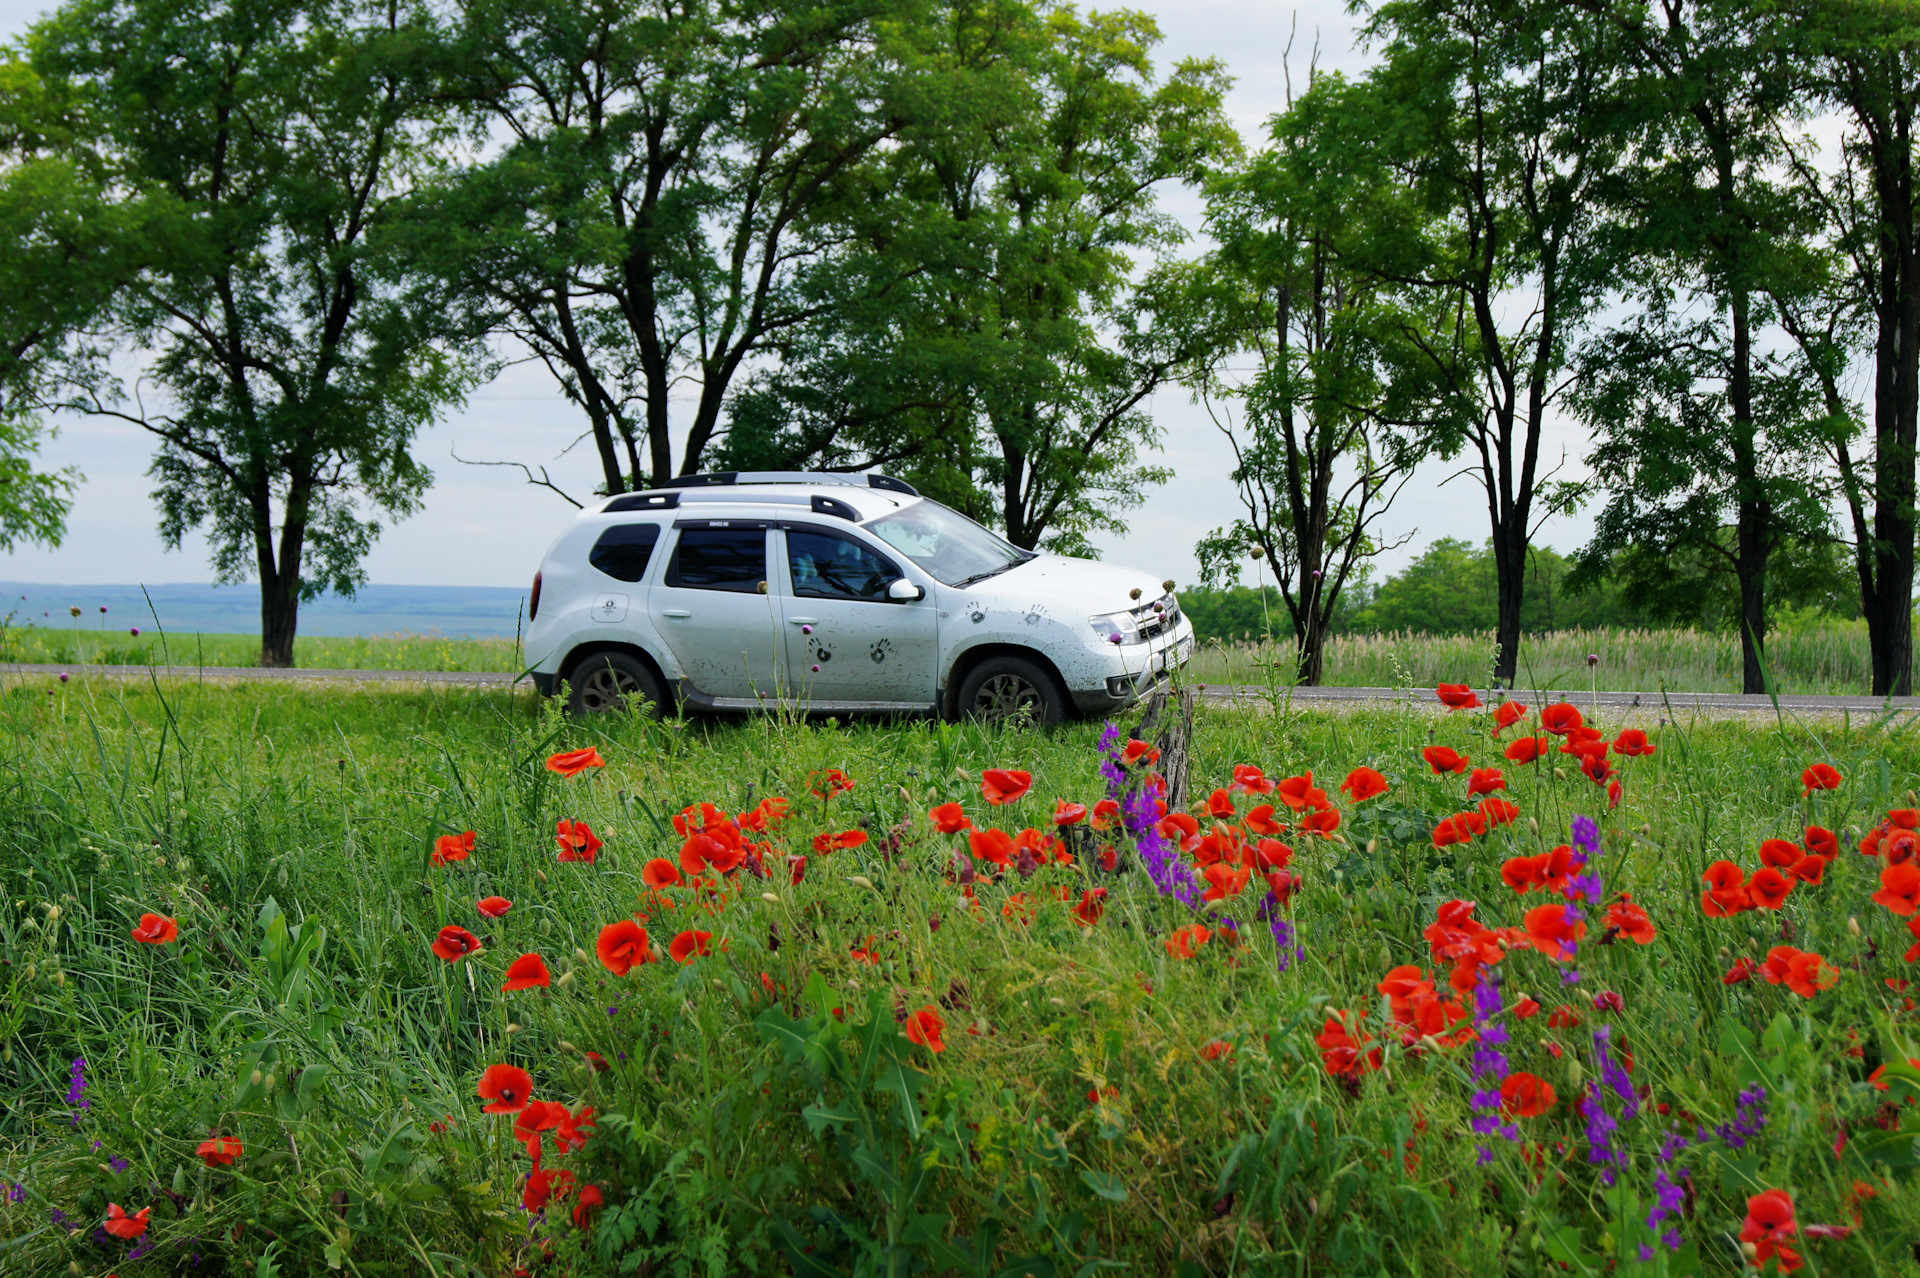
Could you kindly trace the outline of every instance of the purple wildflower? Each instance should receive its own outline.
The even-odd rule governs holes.
[[[1767,1125],[1768,1119],[1764,1109],[1767,1097],[1765,1088],[1757,1086],[1738,1093],[1736,1115],[1733,1121],[1716,1127],[1715,1132],[1728,1148],[1736,1150],[1744,1148],[1748,1140],[1757,1136]]]
[[[1102,759],[1100,771],[1108,783],[1108,796],[1120,803],[1123,826],[1135,841],[1142,863],[1161,895],[1171,896],[1196,910],[1201,900],[1192,875],[1182,864],[1178,848],[1167,841],[1157,828],[1159,816],[1153,796],[1142,787],[1129,785],[1130,778],[1119,760],[1120,728],[1108,720],[1098,741]]]
[[[23,1183],[17,1183],[12,1184],[7,1194],[7,1201],[14,1203],[25,1202],[27,1195],[27,1190]]]
[[[1482,965],[1475,987],[1473,1021],[1477,1034],[1477,1045],[1473,1060],[1473,1077],[1478,1087],[1471,1100],[1475,1115],[1471,1122],[1473,1131],[1484,1138],[1499,1135],[1510,1141],[1518,1141],[1522,1135],[1516,1124],[1501,1122],[1502,1096],[1501,1087],[1510,1072],[1509,1060],[1500,1049],[1510,1040],[1506,1025],[1494,1023],[1502,1008],[1497,971],[1492,966]],[[1482,1165],[1493,1163],[1494,1153],[1490,1144],[1482,1143],[1478,1148],[1478,1162]]]
[[[1596,1059],[1600,1069],[1602,1080],[1623,1102],[1622,1118],[1631,1119],[1637,1117],[1639,1101],[1630,1077],[1625,1069],[1610,1051],[1611,1026],[1595,1027],[1593,1035]]]
[[[68,1104],[77,1106],[83,1110],[90,1109],[90,1103],[82,1096],[88,1085],[85,1073],[87,1062],[83,1056],[74,1058],[71,1064],[70,1085],[66,1099]]]
[[[1615,1151],[1611,1138],[1619,1125],[1606,1109],[1600,1084],[1590,1083],[1579,1107],[1587,1121],[1588,1163],[1602,1167],[1601,1180],[1609,1189],[1616,1184],[1616,1166],[1624,1165],[1626,1158],[1625,1151]]]
[[[130,1262],[139,1260],[152,1251],[154,1244],[153,1235],[149,1233],[139,1238],[125,1259]]]
[[[1672,1174],[1674,1159],[1692,1143],[1686,1137],[1673,1131],[1663,1143],[1659,1152],[1660,1167],[1654,1181],[1655,1204],[1646,1219],[1647,1228],[1672,1251],[1677,1251],[1684,1240],[1677,1230],[1669,1227],[1663,1234],[1662,1227],[1667,1220],[1679,1217],[1684,1206],[1686,1189]],[[1653,1247],[1642,1244],[1641,1259],[1649,1262],[1653,1257]],[[1689,1178],[1686,1169],[1680,1169],[1680,1181]]]
[[[111,1170],[115,1173],[120,1173],[126,1171],[130,1165],[130,1161],[117,1156],[109,1156],[108,1162]]]

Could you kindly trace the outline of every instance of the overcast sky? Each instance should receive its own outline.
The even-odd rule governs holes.
[[[416,452],[437,474],[422,512],[386,531],[366,563],[371,581],[391,584],[519,586],[530,580],[543,550],[574,512],[559,497],[525,484],[516,471],[463,466],[450,456],[546,464],[558,483],[579,495],[589,492],[599,471],[588,447],[565,450],[582,429],[583,417],[554,391],[545,370],[521,364],[474,394],[466,406],[420,436]],[[159,539],[147,470],[153,448],[139,428],[104,420],[66,421],[43,455],[50,466],[77,466],[84,474],[62,547],[52,551],[29,547],[0,557],[0,580],[104,584],[207,581],[212,577],[204,542],[193,539],[179,552],[166,552]],[[1259,144],[1266,120],[1285,103],[1284,62],[1291,35],[1295,84],[1317,44],[1321,67],[1354,72],[1367,60],[1356,46],[1353,21],[1339,0],[1317,0],[1292,8],[1262,0],[1136,0],[1132,6],[1156,14],[1166,38],[1159,52],[1162,66],[1187,56],[1222,56],[1235,79],[1228,110],[1250,146]],[[1150,406],[1166,437],[1159,461],[1176,475],[1131,516],[1128,536],[1099,539],[1105,558],[1192,583],[1197,575],[1192,545],[1237,511],[1228,447],[1204,411],[1177,388],[1156,394]],[[1397,566],[1436,536],[1487,537],[1487,516],[1482,491],[1466,477],[1441,486],[1455,467],[1436,463],[1419,473],[1403,492],[1385,527],[1391,535],[1418,534],[1384,563]],[[16,36],[46,7],[30,0],[0,0],[0,34]],[[1585,440],[1565,428],[1550,435],[1544,453],[1549,464],[1565,452],[1571,464],[1561,477],[1577,474]],[[1588,520],[1550,521],[1540,536],[1545,543],[1572,550],[1588,535]],[[1198,203],[1176,191],[1166,207],[1197,226]]]

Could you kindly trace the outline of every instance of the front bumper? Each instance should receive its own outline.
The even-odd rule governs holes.
[[[1171,681],[1173,674],[1191,659],[1194,648],[1194,634],[1191,624],[1183,618],[1180,627],[1150,645],[1140,645],[1148,650],[1143,655],[1123,649],[1115,650],[1114,671],[1101,686],[1069,690],[1077,710],[1086,715],[1101,714],[1124,708]]]

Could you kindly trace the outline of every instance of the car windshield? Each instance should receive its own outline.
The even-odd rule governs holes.
[[[1033,557],[970,519],[928,498],[896,512],[873,520],[864,527],[945,585],[958,586],[991,576]]]

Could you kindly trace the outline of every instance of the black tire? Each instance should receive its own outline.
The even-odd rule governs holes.
[[[1052,726],[1062,722],[1066,714],[1066,696],[1052,675],[1036,662],[1008,655],[988,658],[972,668],[961,682],[957,698],[958,716],[1001,725],[1029,722],[1035,726]]]
[[[580,716],[627,711],[630,702],[637,698],[646,704],[642,713],[657,719],[665,712],[666,697],[658,679],[646,663],[630,653],[618,651],[596,652],[581,660],[567,676],[568,691],[567,706],[570,713]]]

